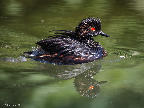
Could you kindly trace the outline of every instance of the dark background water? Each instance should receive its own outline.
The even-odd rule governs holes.
[[[0,108],[77,108],[144,108],[144,67],[144,30],[143,32],[144,24],[144,1],[140,0],[0,0]],[[89,16],[102,18],[102,30],[112,37],[108,38],[98,36],[94,40],[99,41],[108,52],[108,56],[101,60],[90,63],[68,66],[61,66],[50,64],[43,64],[23,57],[23,52],[31,50],[35,45],[36,42],[53,34],[50,30],[61,29],[74,30],[78,23],[84,18],[89,17]]]

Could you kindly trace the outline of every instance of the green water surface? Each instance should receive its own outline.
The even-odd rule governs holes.
[[[144,108],[144,0],[0,0],[0,108]],[[44,39],[53,34],[52,30],[74,30],[78,23],[84,18],[89,17],[89,16],[101,18],[103,31],[112,37],[108,38],[99,36],[95,37],[96,41],[100,42],[103,47],[107,50],[108,56],[100,60],[89,63],[74,65],[62,65],[46,64],[23,57],[23,52],[32,50],[35,46],[35,42]]]

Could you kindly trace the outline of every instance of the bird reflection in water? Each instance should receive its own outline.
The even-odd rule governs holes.
[[[89,72],[85,72],[76,77],[75,76],[74,84],[76,89],[82,97],[83,96],[84,96],[92,98],[96,97],[100,90],[100,86],[108,81],[98,81],[93,78],[94,74],[95,76],[97,72],[95,71],[87,71]]]
[[[65,80],[71,79],[74,78],[74,82],[73,82],[76,89],[81,96],[83,96],[91,98],[97,97],[95,96],[99,93],[101,85],[102,85],[108,81],[98,81],[93,78],[100,70],[101,68],[101,64],[98,60],[97,62],[85,63],[84,64],[72,65],[69,66],[68,64],[67,66],[65,65],[61,66],[57,65],[56,64],[54,68],[58,71],[56,72],[53,71],[53,70],[48,72],[48,76],[49,75],[56,78],[56,79]],[[45,65],[41,65],[44,70],[44,67],[47,71],[47,67],[48,68],[46,64]],[[52,67],[51,68],[54,66],[52,65],[51,65]]]

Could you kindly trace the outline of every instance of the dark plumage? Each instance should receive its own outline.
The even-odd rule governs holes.
[[[38,41],[36,44],[40,47],[34,51],[24,53],[26,54],[30,57],[31,57],[35,60],[37,60],[43,62],[53,63],[60,64],[75,64],[88,62],[93,61],[97,59],[101,58],[104,56],[106,56],[106,53],[99,43],[94,41],[93,36],[101,35],[104,36],[108,37],[108,35],[102,32],[101,29],[101,23],[100,19],[96,18],[85,18],[87,19],[83,19],[79,25],[75,28],[75,31],[61,30],[55,30],[55,32],[54,36],[51,37],[44,40]]]

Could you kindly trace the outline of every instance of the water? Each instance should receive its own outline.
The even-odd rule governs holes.
[[[41,0],[1,0],[0,3],[0,108],[73,108],[123,108],[144,108],[144,87],[143,83],[144,69],[143,70],[144,62],[144,31],[143,33],[144,23],[143,19],[144,15],[144,2],[139,0],[89,0]],[[60,29],[74,30],[75,26],[84,18],[89,16],[98,17],[102,19],[102,27],[103,31],[112,37],[108,38],[98,36],[94,40],[99,41],[108,52],[108,56],[101,60],[95,61],[91,63],[82,64],[69,66],[65,65],[43,64],[23,57],[23,52],[29,51],[35,47],[35,42],[45,38],[52,34],[51,30]]]

